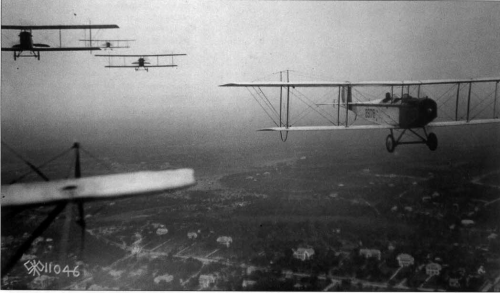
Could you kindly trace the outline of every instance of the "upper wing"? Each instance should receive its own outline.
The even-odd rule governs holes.
[[[491,77],[489,78],[461,79],[432,80],[412,81],[379,81],[357,82],[342,81],[340,82],[319,81],[313,82],[249,82],[231,83],[219,85],[225,87],[334,87],[351,85],[349,86],[391,86],[414,85],[448,84],[467,83],[476,83],[487,82],[500,81],[500,77]]]
[[[17,205],[40,204],[66,200],[79,199],[97,199],[159,192],[191,186],[195,184],[194,173],[193,169],[177,169],[179,170],[152,171],[128,173],[89,177],[48,182],[17,184],[2,186],[1,193],[2,195],[1,206]]]
[[[147,55],[101,55],[97,54],[96,57],[154,57],[171,56],[184,56],[187,54],[165,54]]]
[[[226,87],[289,87],[335,87],[347,85],[351,84],[347,82],[337,82],[319,81],[317,82],[250,82],[230,83],[221,85],[219,86]]]
[[[2,25],[1,27],[2,29],[21,30],[44,30],[67,29],[112,29],[119,28],[119,26],[115,24],[104,24],[100,25],[46,25],[32,26],[10,25]]]
[[[102,50],[98,47],[36,47],[32,50],[35,51],[83,51]],[[3,48],[2,46],[1,50],[4,51],[24,51],[23,49],[17,48],[9,47],[11,48]]]

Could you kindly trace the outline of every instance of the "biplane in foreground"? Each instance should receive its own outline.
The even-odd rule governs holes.
[[[386,149],[392,153],[398,145],[409,144],[426,144],[430,150],[436,150],[438,145],[437,135],[427,130],[433,127],[438,127],[496,123],[500,122],[497,106],[498,102],[498,85],[500,77],[468,79],[412,81],[350,82],[290,82],[287,71],[287,81],[271,82],[248,82],[223,84],[222,87],[246,87],[277,127],[261,129],[261,131],[279,131],[282,140],[286,141],[289,131],[350,130],[375,129],[389,129],[390,133],[386,139]],[[326,98],[334,103],[317,103],[297,90],[300,88],[324,88],[335,89]],[[294,126],[311,110],[328,120],[330,125],[315,126]],[[291,102],[292,96],[306,105],[306,109],[297,115],[297,121],[291,121]],[[279,88],[279,103],[273,103],[261,88]],[[358,117],[373,124],[369,125],[352,124]],[[413,134],[416,140],[403,140],[404,135],[409,133]],[[337,107],[336,111],[325,111],[324,105]],[[438,92],[432,99],[427,92]],[[283,72],[280,72],[280,80],[283,80]],[[400,131],[399,135],[395,135],[394,131]]]
[[[40,52],[61,51],[87,51],[100,50],[100,47],[62,47],[62,39],[61,32],[62,30],[89,29],[90,35],[90,39],[92,39],[92,29],[111,29],[120,28],[114,24],[104,24],[102,25],[43,25],[33,26],[11,25],[2,25],[1,28],[7,30],[20,30],[19,39],[19,43],[11,47],[2,47],[2,51],[10,51],[14,52],[14,61],[19,57],[34,57],[40,60]],[[33,30],[59,30],[59,47],[52,47],[47,44],[33,42],[32,33]],[[28,52],[28,54],[23,54],[23,52]]]
[[[184,56],[187,54],[154,54],[150,55],[94,55],[97,57],[108,57],[109,64],[105,68],[133,68],[137,71],[141,70],[148,71],[149,68],[172,67],[178,67],[174,63],[174,56]],[[123,58],[123,65],[115,65],[111,63],[111,58]],[[171,57],[171,63],[169,64],[160,63],[160,57]],[[126,62],[126,58],[138,58],[137,61],[127,64]],[[148,57],[156,57],[156,64],[152,64],[148,61]]]
[[[93,200],[107,200],[120,197],[145,195],[186,188],[195,184],[194,171],[190,169],[185,169],[154,171],[145,171],[86,177],[81,177],[80,148],[79,143],[75,143],[70,149],[41,165],[44,166],[72,150],[75,152],[74,179],[51,181],[40,169],[23,158],[2,142],[3,146],[10,150],[29,166],[31,170],[40,176],[45,182],[23,183],[16,182],[25,177],[28,173],[15,180],[9,185],[2,185],[1,194],[2,218],[10,213],[4,213],[4,208],[9,210],[14,214],[26,208],[40,206],[54,206],[45,219],[18,248],[6,263],[2,263],[2,277],[6,275],[21,258],[31,245],[56,219],[66,209],[63,237],[67,238],[60,244],[63,248],[67,243],[67,239],[69,232],[70,223],[73,219],[71,212],[73,207],[67,205],[73,203],[78,206],[79,218],[77,222],[81,228],[82,235],[81,237],[83,246],[85,231],[85,219],[83,203]],[[64,253],[65,249],[59,250]]]

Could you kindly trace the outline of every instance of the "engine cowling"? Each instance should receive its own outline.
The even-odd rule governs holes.
[[[414,128],[423,127],[434,120],[437,116],[437,103],[433,100],[429,98],[409,98],[403,100],[403,106],[400,110],[399,120],[399,126],[403,128]]]

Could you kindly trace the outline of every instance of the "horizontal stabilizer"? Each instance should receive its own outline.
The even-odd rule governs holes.
[[[177,170],[153,171],[147,171],[88,177],[56,181],[5,185],[1,189],[2,198],[1,202],[2,206],[37,204],[43,204],[58,201],[72,200],[99,199],[154,193],[175,189],[188,187],[195,184],[194,171],[191,169],[179,169]]]
[[[381,103],[358,102],[353,102],[348,104],[351,106],[360,106],[373,107],[392,108],[401,108],[408,107],[408,105],[402,104]]]

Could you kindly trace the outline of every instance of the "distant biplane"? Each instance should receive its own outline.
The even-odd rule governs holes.
[[[107,68],[135,68],[136,71],[142,70],[148,71],[148,68],[169,67],[178,67],[174,64],[173,57],[176,56],[186,56],[186,54],[154,54],[152,55],[94,55],[97,57],[108,57],[109,65],[105,66]],[[123,65],[111,65],[111,58],[118,58],[123,57]],[[160,64],[159,57],[172,57],[171,64]],[[125,58],[132,57],[136,58],[139,57],[137,61],[130,63],[133,65],[127,65],[125,59]],[[147,57],[156,57],[156,65],[152,65],[147,59]]]
[[[31,234],[10,258],[6,263],[2,263],[2,277],[8,273],[30,247],[34,240],[42,234],[63,211],[67,209],[65,226],[68,230],[72,219],[71,213],[72,207],[65,208],[68,204],[73,203],[77,204],[79,213],[78,223],[82,230],[82,246],[85,232],[85,219],[83,204],[88,201],[95,200],[105,200],[120,197],[153,194],[171,190],[185,188],[195,184],[194,173],[193,169],[185,169],[154,171],[145,171],[86,177],[81,177],[80,150],[80,143],[75,143],[70,150],[74,150],[75,156],[74,179],[51,181],[40,169],[24,159],[2,142],[5,148],[9,149],[29,166],[31,170],[38,174],[46,182],[22,183],[17,183],[17,179],[9,185],[2,185],[1,194],[2,217],[8,213],[4,213],[4,208],[9,208],[13,214],[18,212],[27,207],[40,206],[56,206],[47,217]],[[42,165],[46,165],[67,152],[67,151]],[[67,239],[68,231],[63,231]],[[61,243],[62,247],[67,243]]]
[[[222,87],[247,87],[255,91],[249,91],[277,126],[259,130],[264,131],[280,131],[281,140],[286,141],[289,131],[347,130],[364,129],[389,129],[390,133],[386,139],[386,149],[392,153],[398,145],[407,144],[426,144],[430,150],[436,150],[438,143],[437,137],[433,132],[428,133],[427,129],[431,127],[437,127],[495,123],[500,122],[496,108],[500,77],[471,79],[438,80],[418,81],[342,82],[290,82],[287,71],[287,81],[271,82],[248,82],[223,84]],[[307,111],[315,111],[333,125],[315,126],[294,126],[290,118],[291,92],[300,101],[307,105]],[[330,94],[329,99],[334,95],[334,103],[316,103],[299,92],[296,88],[315,88],[338,88],[338,93]],[[280,88],[279,105],[274,106],[262,89],[267,87]],[[425,95],[424,90],[434,90],[440,86],[446,86],[445,91],[434,100]],[[374,124],[370,125],[353,125],[349,121],[349,112],[354,113],[354,121],[358,117]],[[332,113],[328,113],[320,108],[324,105],[330,105],[337,106],[336,117],[331,117]],[[401,140],[407,131],[418,138],[414,141]],[[474,89],[488,92],[481,96],[474,94]],[[444,115],[438,121],[434,121],[438,116],[438,107]],[[395,139],[394,130],[401,130],[400,134]],[[492,116],[485,114],[487,110],[492,110]],[[341,107],[345,108],[345,115],[340,112]],[[422,135],[417,132],[418,128],[424,131]],[[466,98],[466,104],[459,102]],[[306,114],[300,113],[300,119]],[[489,100],[494,106],[485,102]],[[279,79],[283,79],[282,71]],[[282,94],[286,90],[286,97]],[[455,104],[449,106],[450,101]]]
[[[85,51],[100,50],[100,47],[62,47],[62,41],[61,30],[76,29],[89,29],[90,33],[90,39],[92,39],[92,29],[111,29],[120,28],[114,24],[105,24],[103,25],[45,25],[33,26],[11,25],[2,25],[1,28],[8,30],[21,30],[19,37],[19,43],[11,47],[2,47],[2,51],[14,51],[14,61],[19,57],[35,57],[40,61],[40,52],[57,51]],[[59,30],[59,47],[52,47],[48,44],[34,43],[32,37],[32,30]],[[21,54],[24,52],[29,52],[29,54]]]
[[[94,42],[100,43],[102,44],[98,47],[105,50],[109,49],[109,50],[121,48],[130,48],[129,43],[134,41],[136,40],[128,39],[82,39],[78,41],[80,41],[85,42],[86,46],[88,43],[88,47],[92,47],[93,43]]]

